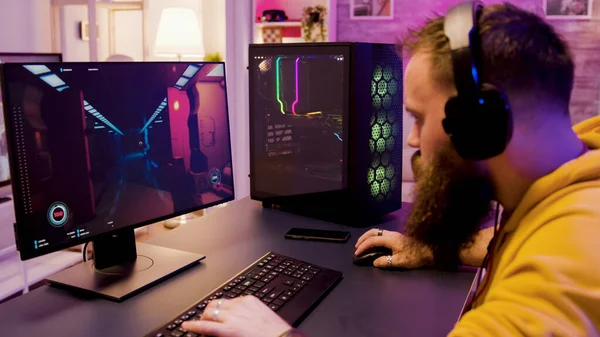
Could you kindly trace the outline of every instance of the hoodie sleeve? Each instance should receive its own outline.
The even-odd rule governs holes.
[[[482,304],[464,315],[449,335],[451,337],[490,336],[599,336],[600,318],[600,258],[600,212],[591,209],[591,205],[587,203],[586,207],[555,218],[523,239],[521,247],[506,268],[499,270]]]

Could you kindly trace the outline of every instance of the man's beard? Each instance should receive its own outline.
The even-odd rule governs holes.
[[[436,155],[431,164],[425,166],[420,164],[420,158],[413,158],[412,162],[416,183],[414,192],[415,196],[412,210],[407,220],[405,231],[406,235],[429,247],[433,251],[436,264],[440,267],[455,268],[460,264],[460,250],[470,246],[484,219],[491,214],[490,209],[493,196],[493,187],[490,180],[474,162],[462,159],[451,145],[447,145]]]

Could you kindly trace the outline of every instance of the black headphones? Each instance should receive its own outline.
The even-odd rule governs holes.
[[[453,7],[447,12],[444,22],[444,32],[449,41],[456,89],[458,94],[448,100],[445,106],[445,118],[442,123],[445,131],[449,136],[459,155],[465,159],[476,160],[485,160],[503,153],[512,136],[513,128],[511,111],[505,97],[499,90],[485,86],[480,82],[483,56],[478,26],[478,22],[484,6],[481,1],[467,1]]]

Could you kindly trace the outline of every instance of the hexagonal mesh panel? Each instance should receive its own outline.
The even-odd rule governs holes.
[[[372,111],[371,116],[371,138],[369,142],[369,148],[371,152],[371,166],[368,171],[367,181],[370,187],[371,195],[375,201],[382,201],[389,200],[399,188],[399,174],[401,174],[402,156],[401,140],[402,134],[401,116],[402,112],[402,68],[401,59],[395,55],[395,51],[388,48],[373,49],[373,74],[371,86]]]

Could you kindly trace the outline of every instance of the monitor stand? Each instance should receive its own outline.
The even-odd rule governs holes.
[[[136,244],[134,230],[130,228],[102,236],[93,241],[93,249],[94,259],[71,267],[55,274],[45,279],[52,285],[78,291],[90,292],[113,301],[122,301],[179,272],[194,265],[206,257],[202,255],[143,243]]]

